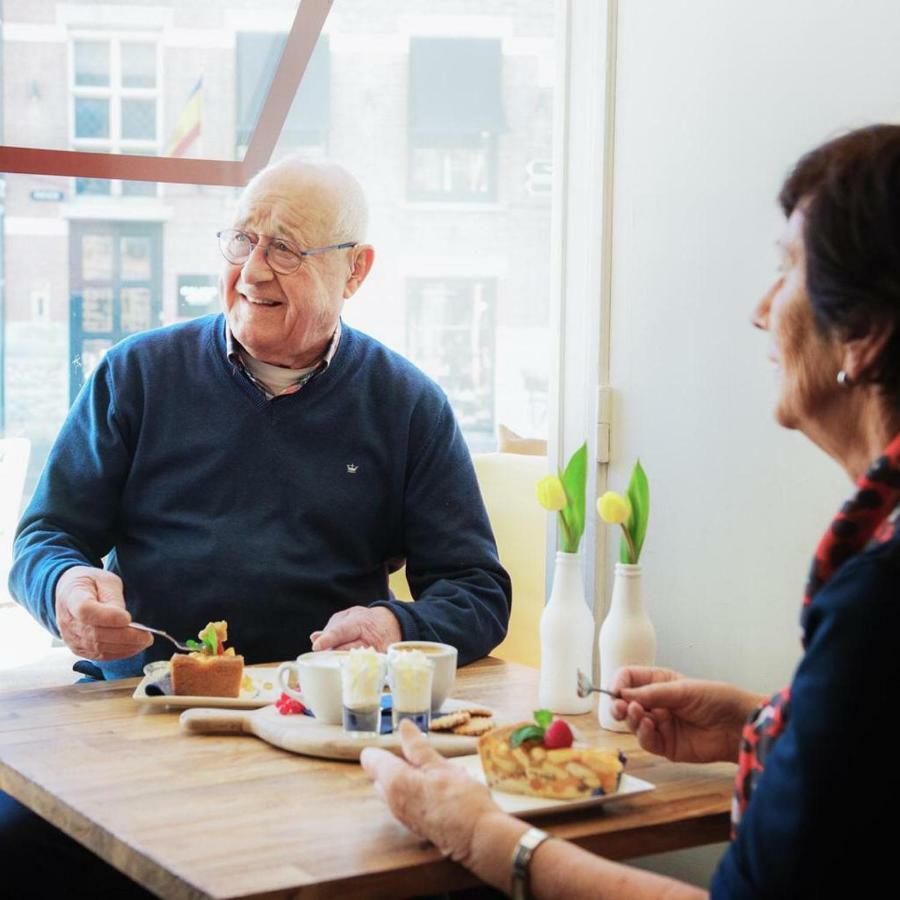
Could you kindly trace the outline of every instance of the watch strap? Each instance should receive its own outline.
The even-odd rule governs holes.
[[[532,856],[536,850],[551,835],[533,826],[521,836],[514,849],[512,859],[512,870],[511,893],[512,900],[526,900],[530,897],[529,882],[529,867]]]

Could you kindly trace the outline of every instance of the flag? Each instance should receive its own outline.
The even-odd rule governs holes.
[[[200,134],[202,118],[203,84],[202,75],[191,92],[177,122],[169,141],[164,156],[179,157],[184,156],[188,148]]]

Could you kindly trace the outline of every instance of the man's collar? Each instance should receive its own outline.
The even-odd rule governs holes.
[[[234,337],[226,317],[225,326],[225,333],[226,355],[229,362],[233,365],[243,367],[240,351],[244,349]],[[324,355],[317,365],[319,372],[327,369],[336,352],[340,340],[342,328],[342,320],[338,319],[337,325]]]

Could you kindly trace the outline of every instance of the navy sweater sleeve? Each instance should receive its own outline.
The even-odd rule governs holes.
[[[17,529],[13,564],[9,580],[11,594],[47,629],[59,636],[55,613],[55,589],[57,581],[66,569],[80,565],[101,567],[103,557],[112,549],[120,493],[128,474],[129,454],[116,414],[112,371],[104,359],[94,371],[75,401],[53,446],[31,502]]]
[[[397,616],[405,640],[435,640],[457,646],[460,666],[486,655],[505,638],[511,607],[510,579],[498,560],[497,551],[470,456],[448,401],[444,397],[435,422],[431,415],[421,417],[432,423],[410,461],[403,512],[407,576],[415,602],[381,601],[371,605],[387,606]]]
[[[863,885],[887,880],[895,851],[881,850],[895,831],[894,817],[900,796],[898,769],[889,752],[887,729],[896,703],[893,693],[900,681],[900,658],[896,646],[900,616],[900,557],[896,541],[849,561],[813,601],[807,628],[807,649],[792,681],[789,723],[772,751],[735,838],[714,874],[712,898],[868,896]]]

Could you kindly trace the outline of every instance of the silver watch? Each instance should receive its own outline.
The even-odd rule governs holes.
[[[526,900],[530,897],[529,882],[529,867],[531,859],[537,847],[550,837],[549,834],[537,828],[532,827],[522,835],[515,847],[512,858],[512,870],[511,893],[512,900]]]

